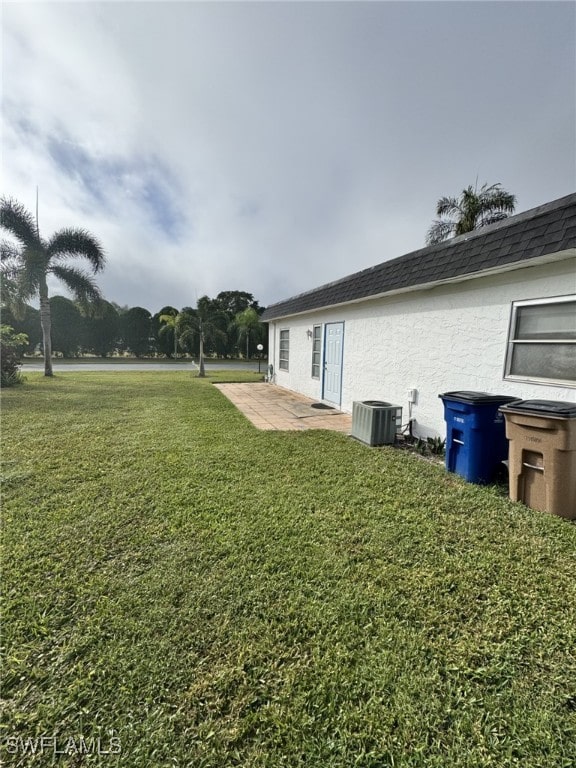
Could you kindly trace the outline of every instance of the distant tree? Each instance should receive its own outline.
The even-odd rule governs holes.
[[[69,299],[61,296],[57,296],[49,298],[51,317],[51,326],[52,346],[53,350],[59,352],[66,358],[76,357],[80,354],[84,331],[84,318],[76,304]]]
[[[238,332],[238,337],[239,341],[245,340],[246,348],[246,359],[249,360],[249,344],[251,339],[256,343],[261,340],[264,326],[260,321],[257,311],[253,307],[249,307],[242,312],[236,315],[235,321]]]
[[[57,232],[48,240],[41,238],[37,222],[23,206],[13,199],[2,197],[0,201],[0,226],[14,238],[16,242],[1,241],[0,256],[3,272],[14,288],[12,303],[21,309],[25,302],[35,296],[39,297],[45,368],[45,376],[52,376],[51,316],[47,280],[49,274],[61,280],[79,301],[99,300],[101,295],[90,274],[69,264],[70,258],[85,258],[89,263],[93,275],[104,268],[105,258],[101,243],[83,229],[66,228]]]
[[[428,231],[426,241],[428,245],[437,244],[455,236],[461,235],[482,227],[506,219],[515,209],[516,197],[502,189],[500,183],[489,186],[485,183],[479,190],[475,187],[470,186],[463,190],[459,198],[453,197],[443,197],[437,202],[436,212],[438,216],[445,217],[435,221]]]
[[[260,312],[258,303],[254,298],[253,294],[245,291],[223,291],[218,294],[216,298],[212,300],[214,309],[221,313],[219,322],[220,328],[226,335],[226,342],[221,337],[216,344],[216,350],[218,354],[227,357],[237,355],[239,351],[238,344],[238,329],[236,323],[236,317],[247,309],[252,308]]]
[[[178,347],[182,352],[190,354],[193,357],[199,357],[200,342],[198,333],[194,330],[196,326],[195,319],[197,315],[196,309],[188,306],[181,309],[178,315],[177,322]]]
[[[197,338],[199,342],[199,377],[205,377],[205,368],[204,364],[205,348],[207,344],[213,344],[219,339],[226,338],[225,332],[221,330],[222,313],[208,296],[204,296],[199,299],[195,310],[185,309],[178,315],[176,328],[180,340],[185,345]]]
[[[126,313],[130,308],[129,305],[121,305],[116,302],[112,301],[111,300],[110,304],[115,308],[119,315]]]
[[[150,312],[144,308],[140,307],[132,307],[120,317],[120,324],[121,336],[125,347],[131,351],[137,357],[141,357],[145,355],[150,351],[151,345],[151,321],[152,317]]]
[[[113,354],[117,347],[120,333],[120,316],[113,303],[103,300],[96,305],[84,309],[84,324],[83,345],[84,349],[102,357]]]
[[[228,314],[232,317],[234,317],[246,309],[250,307],[257,309],[258,303],[254,298],[253,294],[243,291],[222,291],[216,297],[215,301],[218,306],[219,310]]]
[[[28,339],[28,342],[24,349],[24,353],[33,353],[36,348],[42,341],[42,334],[40,322],[40,314],[37,309],[27,304],[20,304],[18,315],[7,306],[2,306],[2,317],[3,323],[13,327],[15,333],[20,334],[25,334]]]
[[[177,356],[178,346],[178,341],[176,329],[176,319],[179,313],[177,309],[171,306],[165,306],[156,314],[152,317],[153,332],[157,340],[158,351],[169,358]]]

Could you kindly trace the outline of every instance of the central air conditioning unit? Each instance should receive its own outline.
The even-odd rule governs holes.
[[[371,446],[395,443],[395,434],[401,430],[402,407],[384,401],[368,400],[353,402],[352,421],[352,427],[351,436]]]

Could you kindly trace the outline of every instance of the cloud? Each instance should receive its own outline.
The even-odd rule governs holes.
[[[178,182],[174,175],[155,158],[104,156],[91,154],[74,141],[52,137],[47,140],[47,150],[58,170],[66,177],[82,186],[93,205],[97,206],[108,215],[113,215],[120,195],[162,236],[171,241],[178,241],[185,219],[177,200]]]
[[[575,158],[574,7],[563,3],[142,3],[6,4],[4,10],[4,181],[7,191],[32,208],[39,185],[41,225],[47,232],[66,226],[84,226],[103,240],[109,264],[99,281],[108,299],[156,310],[164,305],[185,306],[202,294],[234,289],[251,291],[263,305],[421,246],[438,198],[475,182],[500,182],[517,196],[521,210],[573,191]]]

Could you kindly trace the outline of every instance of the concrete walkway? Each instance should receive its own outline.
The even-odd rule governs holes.
[[[323,429],[351,433],[351,416],[335,409],[319,409],[312,407],[315,401],[272,384],[262,383],[228,383],[224,384],[213,384],[260,430],[293,430]]]

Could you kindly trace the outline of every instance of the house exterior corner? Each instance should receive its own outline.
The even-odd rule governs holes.
[[[444,410],[439,395],[453,391],[476,391],[527,399],[576,401],[576,194],[571,194],[459,237],[400,256],[268,307],[262,318],[269,323],[269,352],[276,384],[352,413],[354,401],[379,400],[403,407],[403,423],[416,437],[436,437],[445,435]]]
[[[403,424],[411,417],[413,434],[420,437],[445,436],[445,428],[442,402],[438,395],[449,391],[474,390],[533,399],[576,400],[576,381],[561,383],[513,379],[506,376],[511,314],[516,302],[571,297],[575,292],[576,259],[572,256],[555,262],[529,266],[502,273],[400,294],[303,313],[273,320],[269,325],[270,359],[274,367],[274,380],[278,385],[351,412],[354,400],[381,400],[403,406]],[[340,401],[326,393],[326,359],[327,329],[340,324],[343,330]],[[416,390],[416,403],[408,403],[408,390]]]

